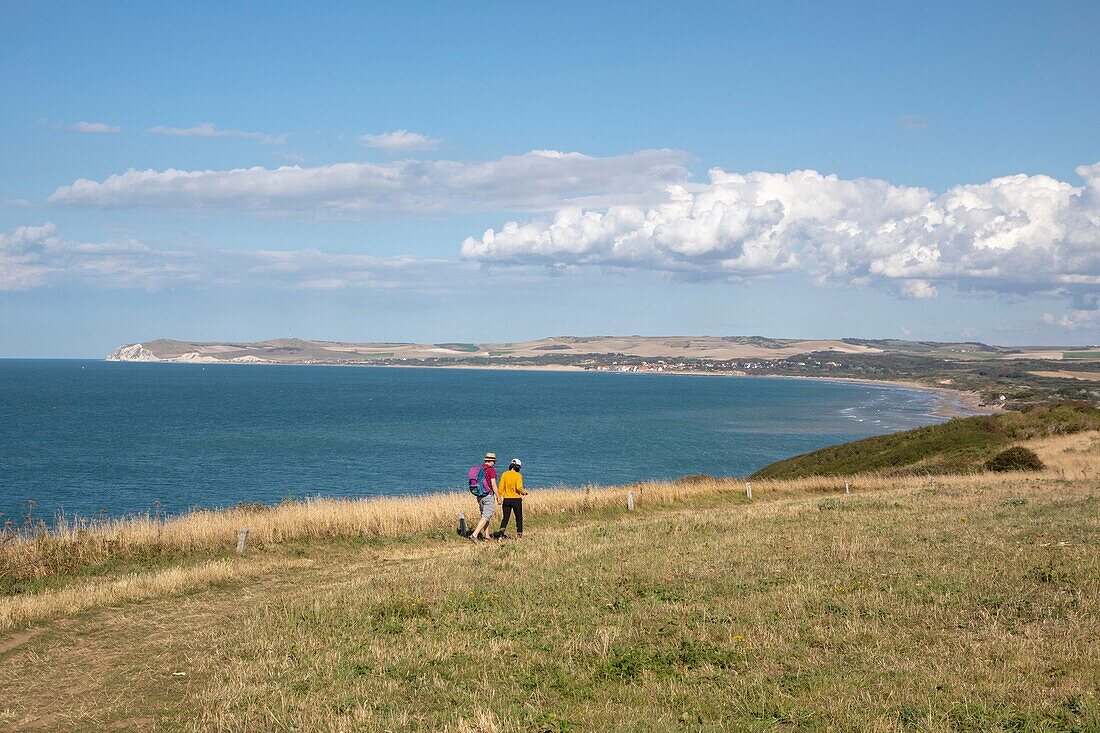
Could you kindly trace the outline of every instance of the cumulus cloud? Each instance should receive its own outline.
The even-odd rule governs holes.
[[[687,154],[672,150],[647,150],[619,156],[598,157],[575,153],[538,150],[521,155],[474,163],[443,160],[427,161],[407,160],[384,163],[346,163],[315,167],[290,166],[225,170],[132,170],[97,181],[83,179],[57,189],[49,199],[50,203],[99,207],[147,207],[198,210],[243,210],[265,214],[294,214],[346,218],[369,218],[373,216],[483,210],[549,210],[563,205],[604,206],[611,200],[638,202],[656,201],[667,186],[687,181]]]
[[[0,233],[0,291],[22,290],[73,282],[101,287],[154,289],[185,285],[195,287],[231,286],[329,290],[343,288],[429,289],[436,291],[466,279],[461,273],[474,269],[472,265],[451,261],[406,257],[377,257],[368,255],[327,253],[316,249],[282,250],[242,250],[207,248],[155,249],[133,239],[105,242],[82,242],[64,238],[52,222],[43,225],[19,227],[9,233]]]
[[[1016,175],[955,187],[939,195],[929,190],[870,179],[847,180],[809,170],[781,174],[759,172],[740,174],[711,169],[709,184],[672,186],[664,203],[652,207],[612,206],[605,209],[562,208],[550,220],[509,223],[463,242],[462,258],[485,263],[612,267],[655,270],[689,278],[736,281],[802,271],[820,284],[884,286],[906,298],[935,298],[940,284],[950,284],[965,292],[1059,293],[1078,300],[1100,288],[1100,163],[1076,169],[1086,184],[1080,187],[1042,175]]]
[[[235,130],[231,129],[220,129],[209,123],[201,123],[189,128],[181,128],[162,126],[155,126],[147,129],[147,133],[173,137],[187,137],[220,138],[226,137],[256,140],[262,144],[275,145],[284,144],[288,138],[286,134],[273,135],[260,132]]]
[[[97,122],[80,121],[66,126],[66,129],[77,132],[98,134],[117,133],[121,132],[121,127]]]
[[[357,139],[363,146],[393,151],[419,151],[434,150],[440,144],[440,140],[422,134],[401,129],[391,131],[378,134],[364,134]]]
[[[901,283],[900,293],[903,297],[913,299],[933,299],[938,297],[938,291],[936,287],[926,280],[916,279],[911,280],[906,280]]]

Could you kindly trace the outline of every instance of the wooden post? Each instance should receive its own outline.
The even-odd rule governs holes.
[[[239,530],[239,532],[236,550],[238,554],[243,554],[246,550],[247,542],[249,534],[249,529],[245,528]]]
[[[751,482],[747,481],[745,483],[745,490],[746,498],[750,500],[752,499],[752,491]]]
[[[458,534],[463,537],[467,536],[468,532],[465,515],[464,516],[464,512],[460,512],[458,519]]]
[[[849,485],[849,481],[845,481],[844,491],[845,495],[850,493]]]
[[[627,505],[628,511],[634,511],[634,497],[633,492],[628,492],[627,497]]]

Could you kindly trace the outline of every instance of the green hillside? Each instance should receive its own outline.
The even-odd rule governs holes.
[[[951,420],[945,423],[834,446],[773,463],[756,472],[754,478],[790,479],[811,476],[840,476],[872,472],[893,475],[916,473],[956,473],[982,470],[983,464],[997,453],[1018,441],[1044,436],[1100,429],[1100,409],[1084,403],[1064,403],[1051,407],[1040,406],[1026,411]]]

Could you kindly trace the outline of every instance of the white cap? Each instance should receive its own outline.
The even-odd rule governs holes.
[[[510,463],[510,465],[522,466],[522,461],[518,458],[513,458]]]

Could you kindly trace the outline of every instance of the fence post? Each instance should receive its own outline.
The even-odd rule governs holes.
[[[249,528],[244,528],[239,530],[236,551],[239,554],[243,554],[246,550],[247,542],[249,534]]]
[[[628,492],[627,497],[627,505],[628,511],[634,511],[634,497],[633,492]]]
[[[844,487],[844,491],[845,495],[850,493],[849,485],[849,481],[846,480],[845,483]]]
[[[745,494],[747,499],[752,500],[752,489],[750,481],[745,481]]]

